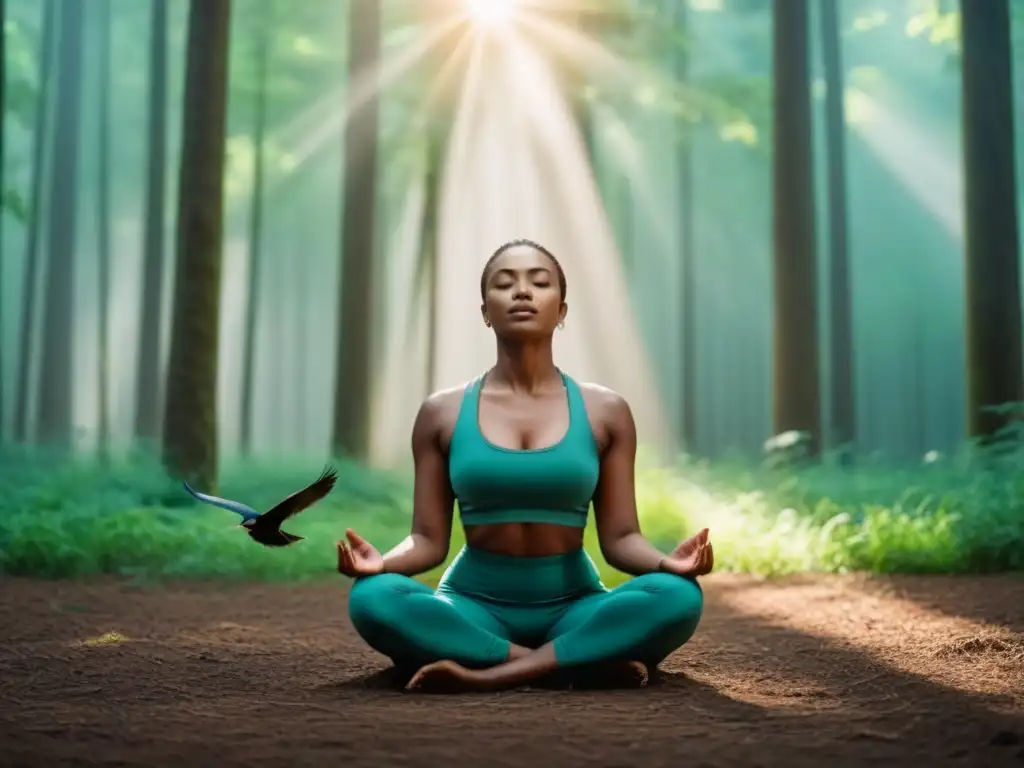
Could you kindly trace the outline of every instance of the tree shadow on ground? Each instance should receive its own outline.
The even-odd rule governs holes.
[[[555,678],[531,687],[533,693],[509,692],[502,696],[537,695],[536,708],[543,709],[548,696],[564,703],[568,687],[592,708],[627,707],[628,718],[642,717],[645,739],[657,746],[663,759],[696,759],[704,752],[675,742],[688,733],[715,744],[728,765],[900,764],[925,759],[936,765],[1021,765],[1024,760],[1024,715],[1015,697],[985,691],[985,677],[995,673],[984,659],[967,657],[946,661],[918,639],[919,647],[900,649],[900,659],[838,639],[811,634],[772,619],[745,613],[715,599],[716,589],[711,588],[705,622],[692,642],[667,660],[641,691],[609,676],[594,675],[587,679]],[[400,690],[410,673],[390,668],[336,683],[334,689]],[[954,663],[974,668],[979,678],[976,691],[964,690],[942,680],[942,666]],[[595,745],[617,738],[624,725],[608,719],[593,736]],[[434,697],[438,717],[465,696]],[[790,756],[780,762],[771,757],[773,749]],[[807,762],[791,754],[796,742]],[[492,694],[473,694],[475,702]],[[908,659],[919,672],[907,671]]]
[[[864,588],[874,594],[889,595],[908,600],[926,609],[950,616],[1000,626],[1017,633],[1024,633],[1024,574],[1000,574],[964,577],[956,576],[920,576],[914,575],[885,577],[872,575],[864,577]]]
[[[700,661],[701,677],[731,697],[761,701],[780,729],[785,721],[801,720],[821,737],[820,745],[843,744],[853,752],[865,752],[873,756],[899,758],[928,755],[934,759],[981,759],[981,764],[994,765],[998,759],[1024,760],[1024,717],[1019,698],[985,691],[985,678],[1001,674],[1006,669],[987,658],[965,656],[947,661],[928,643],[908,638],[908,645],[892,657],[883,647],[874,653],[847,640],[811,634],[786,625],[782,619],[773,620],[749,614],[720,603],[711,608],[699,646],[704,653]],[[949,663],[975,667],[979,691],[962,690],[937,679]],[[937,672],[936,677],[899,668],[910,660],[916,668]],[[695,652],[683,650],[681,664]]]

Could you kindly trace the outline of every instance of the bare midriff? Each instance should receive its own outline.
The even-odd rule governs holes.
[[[539,557],[562,554],[580,549],[583,544],[584,529],[545,523],[503,523],[497,524],[470,526],[465,526],[465,536],[467,545],[473,548],[497,554],[522,557]]]

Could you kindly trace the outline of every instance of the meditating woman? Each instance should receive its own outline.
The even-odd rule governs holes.
[[[702,591],[695,579],[713,569],[713,553],[706,528],[665,555],[645,540],[639,529],[634,490],[636,431],[629,405],[618,394],[599,386],[578,383],[554,366],[552,335],[566,320],[566,278],[556,258],[539,244],[517,240],[498,249],[484,267],[481,283],[483,323],[496,333],[497,361],[492,369],[466,386],[431,395],[421,406],[412,431],[415,477],[412,534],[384,555],[351,529],[337,545],[339,573],[355,578],[349,598],[349,615],[361,638],[400,667],[418,668],[407,688],[443,685],[477,690],[517,686],[560,669],[613,664],[632,671],[642,685],[650,669],[693,636],[702,613]],[[610,565],[636,577],[608,591],[583,546],[583,534],[592,501],[601,551]],[[455,500],[458,504],[467,543],[445,572],[436,591],[412,578],[441,564],[448,555]]]

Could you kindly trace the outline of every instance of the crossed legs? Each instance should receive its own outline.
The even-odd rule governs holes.
[[[356,630],[366,643],[399,666],[420,665],[443,659],[449,659],[469,668],[486,668],[508,660],[511,646],[508,630],[484,607],[470,598],[449,593],[441,594],[409,577],[396,574],[381,574],[355,580],[349,598],[349,616]]]
[[[502,622],[499,616],[474,599],[449,592],[439,593],[408,577],[393,574],[383,574],[356,580],[349,597],[349,616],[356,630],[370,646],[400,666],[428,664],[446,659],[469,669],[488,669],[501,665],[518,655],[512,641],[515,629]],[[703,605],[702,591],[696,581],[664,573],[653,573],[637,577],[612,590],[591,594],[569,604],[548,631],[544,648],[550,647],[552,667],[563,668],[618,661],[638,661],[653,667],[690,638],[698,627]]]

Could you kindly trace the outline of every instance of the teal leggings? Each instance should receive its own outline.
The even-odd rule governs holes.
[[[703,592],[695,580],[664,573],[645,574],[608,591],[601,582],[593,562],[583,550],[551,557],[517,558],[464,548],[446,571],[436,591],[412,578],[395,574],[382,574],[356,580],[349,597],[349,618],[364,641],[399,666],[420,665],[447,658],[468,667],[489,667],[507,660],[511,643],[534,648],[551,641],[560,668],[623,660],[639,660],[653,667],[693,636],[702,614]]]

